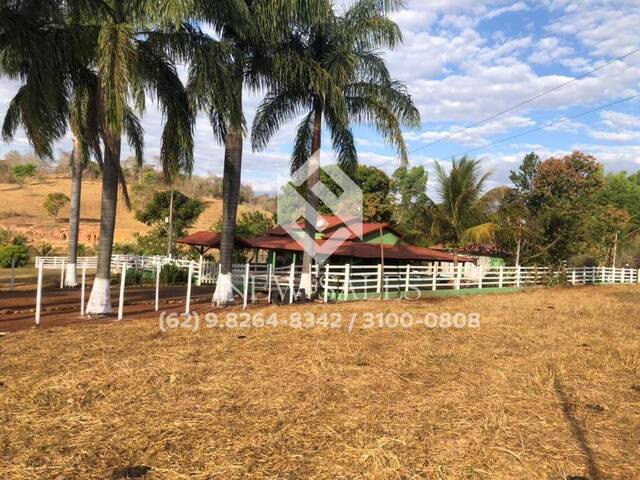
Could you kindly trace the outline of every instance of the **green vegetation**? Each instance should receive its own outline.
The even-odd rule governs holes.
[[[22,164],[14,165],[11,169],[11,174],[17,183],[21,185],[25,183],[27,179],[33,177],[36,173],[37,168],[35,164],[28,163],[26,164]]]
[[[69,204],[70,200],[68,196],[59,192],[48,194],[43,204],[44,207],[48,214],[57,219],[58,214],[60,210],[68,204]]]

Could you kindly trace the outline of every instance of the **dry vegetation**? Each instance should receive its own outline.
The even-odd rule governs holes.
[[[61,192],[70,195],[70,179],[62,176],[48,175],[41,181],[33,180],[23,186],[0,183],[0,226],[25,235],[35,243],[46,241],[51,243],[62,251],[67,247],[65,236],[68,232],[68,206],[61,211],[57,222],[47,214],[43,206],[46,196],[51,193]],[[82,198],[80,236],[80,242],[92,247],[97,240],[99,230],[101,191],[101,180],[84,179],[82,187]],[[122,200],[118,207],[115,238],[117,242],[131,240],[134,232],[145,232],[148,228],[134,218],[133,212],[127,210]],[[198,230],[210,229],[220,217],[222,212],[222,203],[220,199],[204,198],[206,209],[194,228]],[[246,211],[256,209],[241,204],[238,215]]]
[[[312,311],[364,312],[369,311],[452,312],[481,313],[481,329],[414,329],[354,330],[267,328],[247,330],[216,330],[159,332],[157,319],[14,333],[0,339],[0,478],[106,479],[146,473],[144,479],[332,478],[522,479],[640,479],[640,323],[637,285],[528,291],[524,293],[408,302],[393,301],[311,306]],[[263,309],[287,316],[292,307]]]

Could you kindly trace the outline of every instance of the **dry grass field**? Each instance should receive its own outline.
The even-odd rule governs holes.
[[[50,175],[41,182],[34,180],[21,187],[16,184],[0,184],[0,226],[25,235],[36,244],[45,241],[49,242],[63,251],[66,246],[68,207],[60,211],[58,222],[49,216],[43,206],[46,196],[51,193],[60,192],[70,195],[70,179],[65,177]],[[92,247],[97,241],[99,233],[100,204],[101,200],[101,180],[85,180],[83,183],[81,213],[80,242]],[[133,212],[128,211],[123,201],[119,201],[115,236],[117,242],[130,240],[135,232],[145,232],[148,228],[134,218]],[[206,209],[195,226],[195,230],[206,230],[211,228],[222,215],[222,203],[220,199],[205,198]],[[240,205],[239,214],[252,209],[245,205]]]
[[[551,479],[640,479],[640,345],[639,286],[536,289],[521,293],[403,302],[397,301],[263,308],[249,311],[286,317],[295,311],[341,313],[346,319],[369,312],[411,312],[417,319],[429,312],[480,313],[480,328],[399,328],[365,329],[357,321],[354,329],[272,327],[244,329],[159,330],[157,319],[18,332],[0,338],[0,479],[101,479],[135,477],[150,479]]]

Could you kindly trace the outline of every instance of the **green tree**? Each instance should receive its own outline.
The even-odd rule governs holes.
[[[137,242],[144,246],[143,250],[148,253],[161,253],[166,247],[168,239],[168,220],[170,213],[171,191],[155,192],[143,207],[135,212],[135,218],[145,224],[152,227],[151,231],[144,235],[137,236]],[[206,207],[200,200],[190,198],[178,191],[174,191],[173,197],[172,242],[187,234],[187,230],[193,226]]]
[[[0,268],[10,268],[12,265],[12,259],[15,263],[15,266],[18,267],[26,265],[29,259],[29,250],[24,244],[9,244],[7,245],[0,246]]]
[[[253,211],[242,213],[237,223],[236,232],[237,236],[244,238],[254,238],[264,234],[266,232],[275,227],[273,216],[260,211]],[[222,225],[222,221],[220,218],[213,228],[214,231],[220,231]]]
[[[428,224],[425,220],[432,202],[427,195],[427,189],[428,173],[424,167],[417,166],[412,168],[400,167],[392,175],[392,191],[395,198],[395,203],[393,209],[393,221],[409,242],[416,244],[426,244],[429,240]]]
[[[524,195],[527,195],[531,193],[533,186],[533,180],[536,175],[541,164],[541,161],[539,157],[534,151],[525,156],[522,163],[519,167],[518,171],[511,171],[509,178],[518,192]]]
[[[481,172],[479,160],[475,160],[465,156],[459,159],[452,159],[451,168],[448,172],[439,162],[435,164],[440,202],[434,202],[430,212],[431,218],[431,233],[433,238],[452,247],[454,251],[462,247],[467,243],[481,243],[493,240],[497,227],[496,223],[488,222],[487,202],[482,198],[486,182],[490,174]]]
[[[37,169],[36,165],[29,163],[25,164],[21,164],[15,165],[11,168],[11,172],[12,176],[21,187],[27,180],[35,175]]]
[[[57,219],[58,214],[61,209],[67,205],[70,201],[68,196],[60,192],[48,194],[45,200],[43,205],[48,214]]]
[[[318,198],[311,190],[320,180],[320,153],[323,121],[328,128],[339,166],[347,171],[355,169],[358,161],[352,129],[353,122],[373,125],[386,141],[396,148],[402,162],[407,162],[407,151],[400,125],[419,126],[419,114],[404,86],[391,78],[379,49],[395,48],[402,40],[399,28],[387,15],[402,4],[398,1],[357,0],[341,15],[332,14],[322,21],[295,29],[274,54],[273,75],[276,81],[257,110],[252,129],[252,143],[254,150],[262,150],[280,127],[304,112],[305,116],[298,127],[291,162],[292,172],[305,170],[306,200],[310,207],[304,230],[309,238],[316,238],[315,214],[318,210]],[[312,252],[304,251],[301,287],[311,293]]]

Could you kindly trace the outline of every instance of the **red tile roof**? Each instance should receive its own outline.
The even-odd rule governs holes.
[[[220,249],[220,242],[221,234],[218,232],[204,231],[200,231],[177,240],[178,243],[195,246],[205,246],[211,248]],[[235,240],[237,246],[244,248],[251,248],[246,241],[238,237]]]

